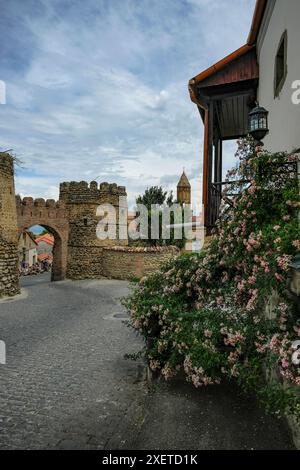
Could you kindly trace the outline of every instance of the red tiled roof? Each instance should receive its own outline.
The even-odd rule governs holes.
[[[128,212],[127,220],[128,224],[132,222],[137,217],[137,213],[132,211],[130,212]]]
[[[54,245],[54,236],[48,233],[44,235],[42,235],[36,238],[36,243],[39,244],[40,242],[44,242],[52,246]]]
[[[47,253],[42,253],[44,254],[39,254],[38,257],[38,261],[41,262],[45,260],[49,260],[47,261],[51,262],[53,261],[53,257],[52,255]]]

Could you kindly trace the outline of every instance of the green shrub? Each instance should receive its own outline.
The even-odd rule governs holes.
[[[166,264],[161,270],[142,280],[125,302],[130,315],[130,325],[139,331],[146,341],[145,353],[151,368],[158,371],[168,380],[182,368],[188,380],[198,387],[211,384],[218,384],[225,380],[235,380],[244,390],[255,391],[268,409],[278,414],[286,411],[300,417],[300,400],[297,392],[300,385],[300,367],[292,363],[292,342],[300,338],[300,325],[296,310],[287,293],[287,283],[290,261],[300,249],[298,220],[297,215],[300,207],[298,180],[294,169],[295,157],[282,153],[271,154],[265,151],[254,151],[250,141],[239,141],[239,167],[228,174],[228,179],[237,181],[234,187],[238,194],[233,201],[233,207],[223,207],[213,238],[205,252],[198,254],[183,255]],[[271,319],[266,318],[265,311],[266,302],[275,291],[280,299]],[[276,371],[279,378],[295,387],[282,387],[278,380],[265,380],[266,370]],[[229,186],[232,193],[233,186]]]

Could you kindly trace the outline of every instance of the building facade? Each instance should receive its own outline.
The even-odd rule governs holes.
[[[19,239],[18,245],[19,261],[19,265],[22,266],[26,265],[27,267],[31,267],[37,263],[38,259],[38,253],[37,251],[38,245],[33,236],[30,232],[26,230],[21,235]]]
[[[256,50],[259,67],[258,102],[269,111],[269,126],[270,132],[264,141],[266,148],[272,151],[285,151],[292,152],[300,148],[300,30],[299,26],[300,10],[300,0],[268,0],[265,5],[256,39]]]
[[[52,255],[53,251],[54,243],[54,236],[49,233],[45,233],[45,234],[38,236],[35,240],[37,244],[37,254],[40,255],[49,254],[47,255]]]
[[[300,15],[300,0],[257,0],[251,27],[247,43],[189,81],[189,88],[191,99],[197,106],[204,124],[203,179],[202,201],[204,208],[204,221],[208,234],[213,227],[218,217],[222,193],[222,170],[223,164],[222,145],[224,141],[247,137],[249,113],[258,103],[269,111],[269,133],[264,141],[266,148],[271,151],[281,151],[296,152],[300,146],[300,66],[299,55],[300,33],[298,22]]]

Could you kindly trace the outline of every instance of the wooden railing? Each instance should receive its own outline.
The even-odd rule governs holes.
[[[209,217],[208,216],[210,227],[214,227],[217,220],[219,218],[221,201],[223,200],[229,207],[233,207],[234,203],[233,204],[233,199],[239,196],[240,192],[228,192],[224,193],[222,190],[223,186],[233,185],[239,183],[248,184],[250,183],[249,179],[244,181],[233,181],[217,182],[211,183],[210,188],[210,205],[208,213]]]
[[[237,197],[247,188],[251,186],[251,180],[235,180],[231,181],[215,182],[211,183],[209,188],[210,194],[208,211],[207,218],[208,226],[210,229],[214,227],[218,218],[219,218],[221,201],[223,200],[228,207],[233,207],[233,199]],[[271,163],[274,167],[274,174],[278,173],[278,168],[282,167],[282,172],[294,174],[297,178],[297,161],[290,161],[292,162],[280,163]],[[240,184],[242,188],[238,191],[232,192],[227,192],[222,191],[223,186],[237,185],[235,184]],[[263,168],[259,169],[258,180],[264,176],[264,172]]]

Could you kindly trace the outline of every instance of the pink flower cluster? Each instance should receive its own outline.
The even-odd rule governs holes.
[[[235,346],[239,343],[240,344],[245,342],[245,336],[239,331],[233,332],[232,328],[228,330],[225,326],[220,329],[220,333],[224,336],[224,344],[227,346]]]
[[[288,255],[283,255],[279,257],[278,256],[276,260],[278,265],[282,270],[286,272],[289,270],[292,259],[292,256]]]
[[[187,380],[191,381],[196,388],[198,388],[202,386],[206,386],[216,384],[220,384],[221,380],[220,378],[213,378],[205,374],[204,368],[200,366],[197,366],[193,365],[192,361],[190,357],[191,356],[186,356],[184,362],[184,370],[187,376]]]
[[[250,297],[246,306],[246,310],[248,311],[252,311],[255,310],[258,298],[258,289],[250,289]]]
[[[255,234],[251,233],[248,239],[244,239],[243,243],[244,243],[245,246],[247,251],[250,252],[260,247],[261,244],[262,234],[260,231],[257,235],[256,239],[255,236]]]
[[[300,251],[300,240],[294,240],[292,243],[293,246],[299,251]]]

